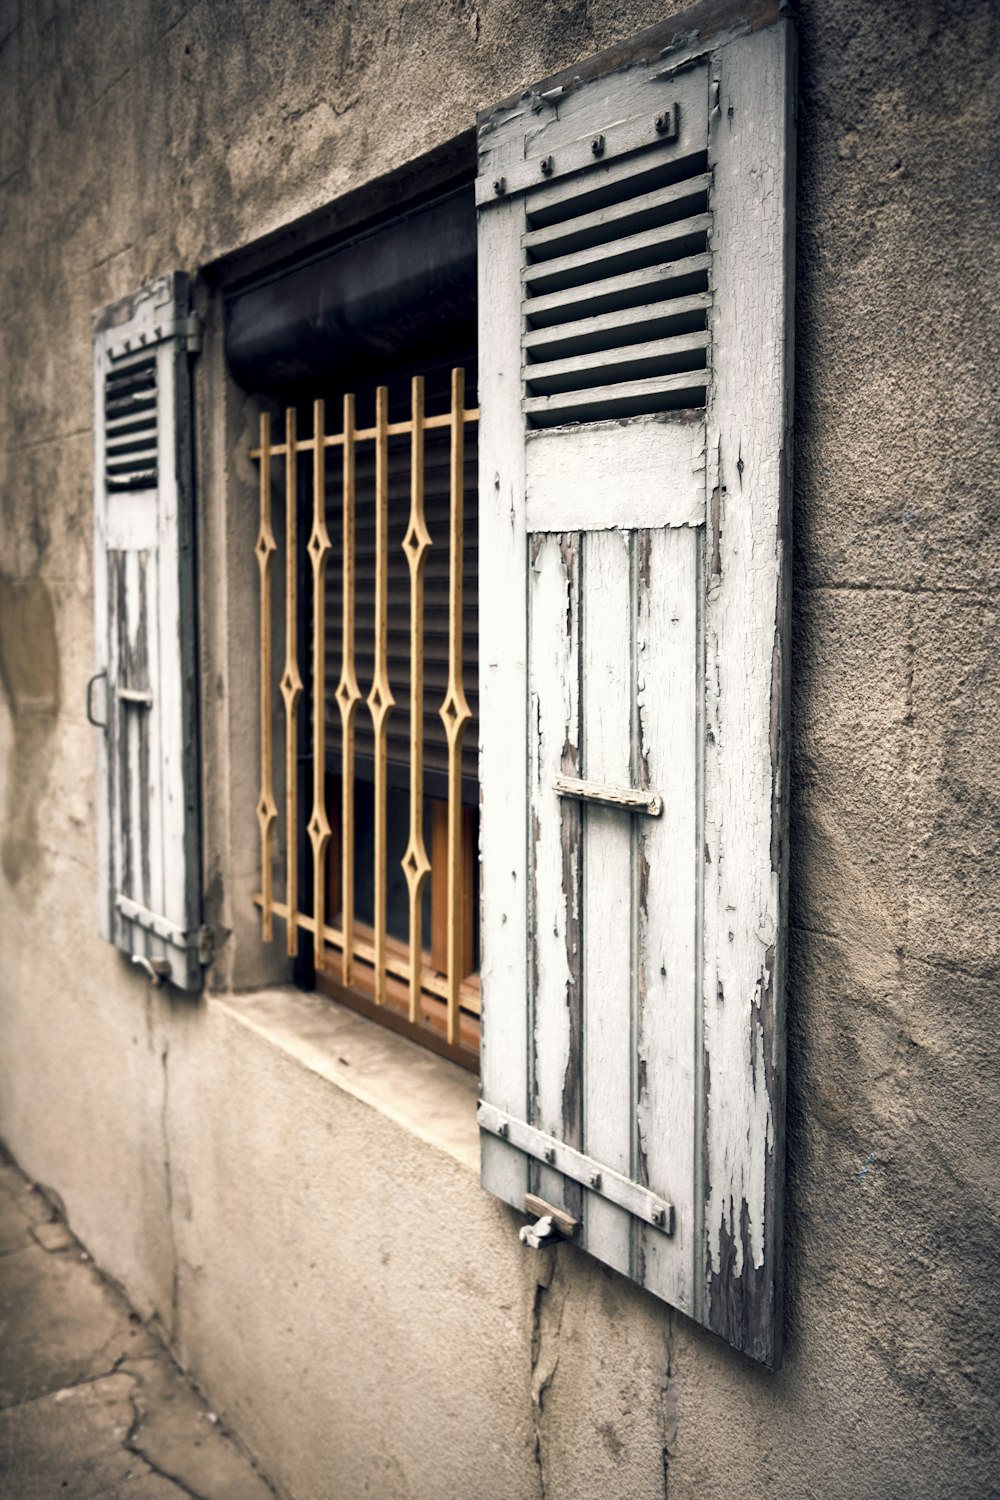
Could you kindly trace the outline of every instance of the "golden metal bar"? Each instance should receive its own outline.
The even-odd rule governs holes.
[[[380,385],[376,399],[376,543],[375,662],[372,686],[367,701],[372,716],[374,741],[374,899],[376,961],[374,999],[377,1004],[385,1003],[387,870],[386,865],[387,736],[388,718],[394,704],[387,672],[388,497],[388,389]]]
[[[423,833],[424,570],[431,539],[426,525],[424,503],[424,379],[415,376],[412,381],[411,504],[409,527],[402,545],[409,565],[411,583],[410,618],[411,693],[410,698],[410,821],[409,842],[402,864],[409,890],[409,947],[410,1021],[421,1020],[422,913],[423,892],[430,869]]]
[[[286,550],[285,628],[286,646],[285,668],[280,685],[286,713],[286,890],[290,914],[287,926],[287,951],[290,957],[298,953],[297,923],[298,919],[298,751],[297,714],[303,686],[297,659],[297,471],[296,408],[287,408],[286,416],[285,468]]]
[[[422,990],[441,999],[448,999],[448,978],[433,971],[423,970]],[[409,981],[410,967],[408,958],[396,957],[388,950],[386,960],[386,972],[404,981]],[[461,990],[461,1010],[477,1016],[481,1013],[481,998],[477,989],[470,985]],[[375,966],[376,951],[374,945],[361,939],[354,939],[354,957],[359,961]],[[339,951],[343,946],[343,931],[325,922],[320,926],[323,943]],[[296,924],[303,930],[315,934],[316,924],[313,915],[299,911]],[[287,921],[288,909],[286,904],[274,900],[271,908],[274,916]],[[262,906],[262,897],[259,892],[253,899],[258,906]]]
[[[453,419],[450,411],[444,414],[425,418],[422,425],[424,430],[451,427]],[[386,430],[389,436],[406,435],[412,433],[412,420],[406,420],[386,425]],[[356,429],[353,436],[354,444],[377,440],[379,431],[377,427]],[[330,434],[324,436],[323,445],[327,447],[340,447],[344,441],[344,434]],[[471,408],[462,412],[462,421],[473,422],[479,420],[480,412],[478,408]],[[306,447],[312,447],[312,440],[299,442],[298,446],[300,450]],[[285,451],[282,445],[271,450],[273,454],[281,454]],[[257,457],[257,450],[251,450],[251,457]]]
[[[273,829],[277,814],[273,791],[273,759],[271,713],[272,630],[270,565],[276,546],[271,520],[271,478],[270,415],[262,412],[260,420],[260,492],[259,529],[255,547],[260,573],[260,732],[261,778],[259,799],[256,810],[261,836],[262,936],[265,942],[272,939],[273,881]]]
[[[344,396],[343,433],[342,659],[340,680],[335,695],[341,716],[342,734],[342,807],[341,830],[343,933],[342,976],[345,986],[351,985],[353,968],[354,896],[354,726],[356,709],[361,697],[355,669],[355,515],[356,495],[355,472],[355,399],[353,393]]]
[[[331,546],[325,518],[325,449],[321,440],[325,423],[325,402],[317,399],[314,404],[313,516],[308,549],[313,571],[313,807],[308,830],[313,852],[313,908],[316,926],[321,935],[326,909],[326,855],[331,833],[326,807],[325,785],[325,577]],[[315,958],[319,959],[321,941],[315,943]]]
[[[448,956],[447,1033],[449,1044],[458,1040],[462,955],[462,929],[460,905],[462,900],[461,859],[461,759],[464,734],[471,717],[462,679],[463,665],[464,429],[464,370],[457,368],[452,371],[450,569],[449,592],[449,677],[447,693],[440,712],[448,743],[448,844],[447,848]]]

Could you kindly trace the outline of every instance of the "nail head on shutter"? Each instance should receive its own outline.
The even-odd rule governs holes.
[[[657,133],[669,139],[675,138],[678,133],[678,106],[674,104],[656,116],[654,120],[654,126]]]

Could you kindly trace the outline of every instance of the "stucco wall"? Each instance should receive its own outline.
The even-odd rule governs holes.
[[[665,4],[524,4],[132,3],[6,0],[0,5],[0,757],[0,1133],[26,1169],[63,1196],[73,1228],[146,1313],[155,1314],[211,1397],[288,1494],[515,1497],[786,1495],[978,1496],[996,1491],[998,1085],[996,488],[997,274],[995,215],[998,26],[987,2],[802,5],[796,335],[797,349],[786,1361],[769,1376],[569,1248],[536,1260],[515,1243],[514,1218],[480,1192],[473,1170],[267,1042],[220,999],[194,1006],[156,993],[96,936],[94,746],[82,699],[91,664],[90,312],[161,272],[202,266],[467,129],[476,108],[670,13]],[[204,650],[208,868],[218,915],[241,936],[250,923],[233,896],[252,878],[252,790],[232,750],[248,709],[237,657],[219,638],[240,560],[229,553],[216,486],[226,468],[225,422],[245,420],[210,339],[198,391],[217,398],[202,434],[207,639]]]

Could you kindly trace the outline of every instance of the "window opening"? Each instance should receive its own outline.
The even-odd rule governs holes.
[[[264,411],[253,457],[259,466],[259,524],[255,547],[260,576],[261,778],[257,815],[261,838],[262,881],[258,900],[265,939],[272,939],[274,916],[284,924],[289,955],[312,942],[316,987],[474,1067],[479,1028],[478,929],[477,410],[472,358],[351,390],[331,389],[276,416]]]

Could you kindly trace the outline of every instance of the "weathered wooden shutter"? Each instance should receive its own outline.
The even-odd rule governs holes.
[[[788,536],[793,29],[772,10],[767,24],[640,47],[501,106],[481,123],[479,180],[481,363],[480,641],[483,906],[483,1185],[520,1209],[528,1192],[579,1219],[582,1247],[762,1361],[779,1362],[784,1087],[784,703]]]
[[[97,316],[94,343],[95,519],[95,592],[97,665],[104,692],[94,682],[93,705],[103,705],[99,760],[100,933],[156,976],[187,990],[200,989],[205,949],[201,930],[195,661],[191,386],[190,359],[197,337],[187,278],[175,273]]]

